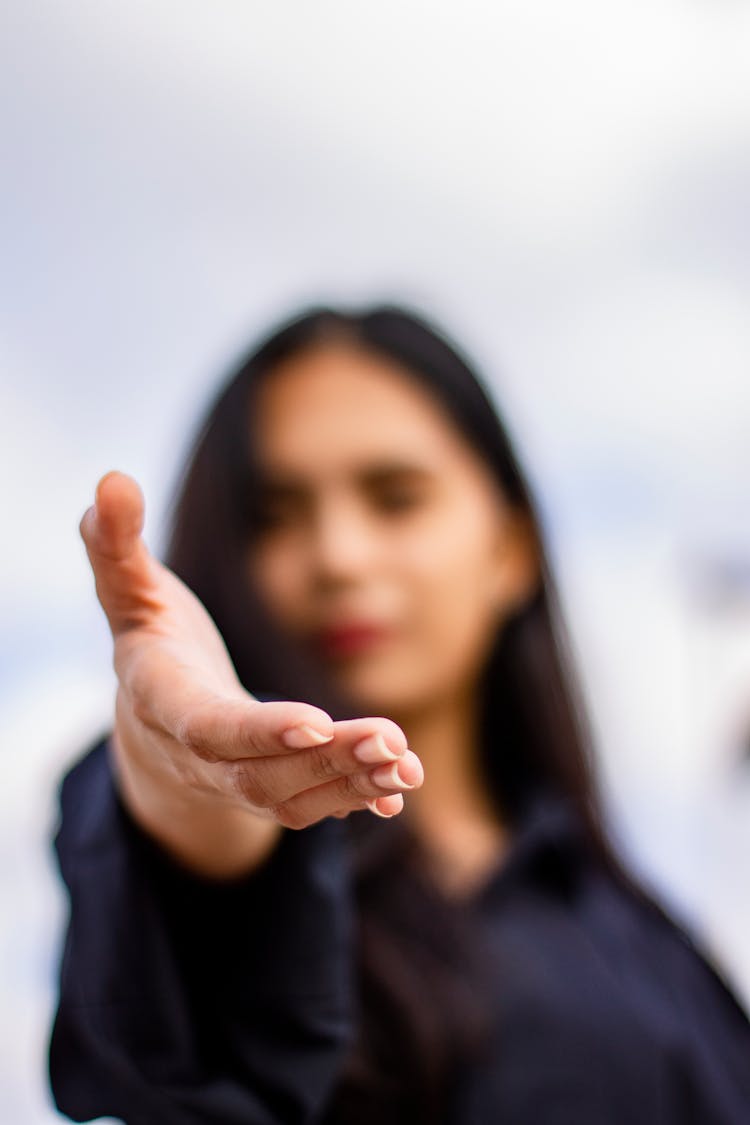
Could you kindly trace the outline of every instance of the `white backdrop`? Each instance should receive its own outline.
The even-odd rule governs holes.
[[[63,904],[48,856],[55,779],[63,764],[107,723],[112,691],[107,644],[75,528],[99,475],[112,466],[135,473],[148,495],[150,541],[158,549],[170,487],[200,410],[232,358],[267,324],[307,300],[405,299],[440,319],[479,361],[498,396],[538,491],[596,723],[614,825],[633,861],[697,930],[746,999],[750,999],[750,901],[745,874],[750,853],[750,732],[750,305],[750,8],[738,0],[386,1],[364,6],[336,0],[256,2],[8,0],[0,17],[0,249],[0,462],[4,529],[0,559],[0,860],[4,904],[0,951],[0,1121],[33,1125],[53,1120],[42,1067]]]

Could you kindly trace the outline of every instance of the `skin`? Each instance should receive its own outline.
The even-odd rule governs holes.
[[[339,687],[363,709],[384,712],[407,724],[435,708],[438,700],[472,694],[496,631],[518,594],[513,516],[491,474],[424,388],[391,361],[344,344],[307,351],[284,364],[261,387],[255,411],[255,445],[265,486],[260,502],[262,528],[249,553],[248,570],[275,618],[296,640],[313,648],[319,631],[363,623],[384,633],[354,653],[322,654]]]
[[[173,574],[151,557],[142,540],[143,500],[135,481],[116,473],[105,476],[81,525],[100,600],[112,629],[118,689],[112,756],[122,798],[139,824],[183,865],[206,878],[240,878],[264,862],[283,831],[368,807],[380,815],[397,815],[409,790],[411,816],[448,891],[477,877],[501,853],[504,835],[484,795],[476,753],[476,684],[490,641],[505,615],[529,595],[537,576],[529,531],[508,508],[486,468],[427,393],[396,365],[345,343],[317,347],[294,357],[265,380],[256,414],[264,489],[265,528],[248,555],[248,569],[279,621],[297,640],[321,653],[321,637],[363,622],[376,633],[366,643],[322,652],[340,686],[372,717],[335,723],[320,709],[301,703],[259,703],[240,685],[218,632],[201,605]],[[423,790],[423,759],[432,780]]]
[[[115,774],[124,803],[140,826],[180,863],[197,874],[212,879],[235,879],[251,872],[268,857],[284,827],[301,828],[329,815],[343,815],[371,804],[382,815],[395,815],[403,807],[402,791],[421,785],[424,773],[417,757],[407,749],[404,734],[392,721],[374,718],[334,723],[325,712],[302,703],[260,703],[241,686],[215,626],[197,599],[174,575],[151,556],[142,540],[143,498],[134,480],[113,472],[99,482],[95,505],[82,517],[81,530],[95,577],[97,594],[111,626],[118,683],[116,719],[110,743]]]
[[[260,503],[261,529],[247,557],[250,575],[281,627],[325,661],[336,685],[366,713],[384,713],[396,720],[427,769],[429,783],[410,797],[408,811],[446,888],[470,885],[496,860],[507,840],[483,787],[477,752],[477,686],[490,646],[508,614],[529,596],[538,581],[537,556],[528,526],[509,506],[490,471],[423,386],[391,360],[342,342],[313,348],[281,364],[259,389],[254,415],[256,451],[265,484]],[[362,625],[374,634],[343,650],[320,642]]]

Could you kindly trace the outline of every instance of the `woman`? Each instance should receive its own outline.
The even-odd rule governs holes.
[[[50,1063],[57,1104],[77,1121],[108,1113],[131,1123],[508,1122],[518,1125],[742,1123],[750,1120],[750,1026],[738,1005],[682,935],[627,877],[606,842],[539,521],[506,434],[467,364],[436,330],[401,310],[381,308],[359,314],[317,309],[285,325],[248,358],[214,405],[183,482],[166,570],[150,558],[140,538],[143,504],[134,483],[116,474],[104,479],[81,528],[114,638],[119,683],[115,732],[66,779],[58,851],[73,903]]]

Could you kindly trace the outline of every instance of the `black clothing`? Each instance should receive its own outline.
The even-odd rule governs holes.
[[[138,830],[118,801],[103,745],[70,772],[62,788],[63,822],[57,841],[60,866],[71,895],[71,918],[62,966],[61,997],[50,1050],[52,1086],[59,1108],[78,1122],[102,1115],[120,1117],[130,1125],[286,1125],[325,1121],[353,1032],[352,912],[346,823],[327,821],[300,832],[287,832],[261,872],[231,884],[213,884],[182,871]],[[740,1006],[679,930],[618,883],[591,858],[567,805],[549,798],[537,802],[517,834],[511,853],[472,905],[487,953],[494,1025],[487,1051],[462,1073],[448,1125],[746,1125],[750,1122],[750,1025]]]

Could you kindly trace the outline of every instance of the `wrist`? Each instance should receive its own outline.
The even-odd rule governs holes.
[[[146,770],[136,766],[125,751],[115,730],[110,740],[110,753],[114,775],[122,800],[139,826],[177,862],[199,876],[215,879],[234,879],[249,874],[264,863],[279,841],[283,829],[274,819],[264,817],[218,793],[194,788],[166,771]]]

